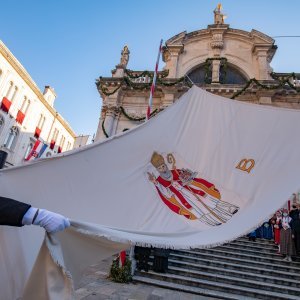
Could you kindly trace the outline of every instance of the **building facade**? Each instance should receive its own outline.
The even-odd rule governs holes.
[[[264,33],[254,30],[250,32],[231,28],[228,24],[224,24],[224,16],[219,5],[214,11],[214,24],[210,25],[205,29],[198,30],[188,33],[183,31],[167,40],[162,50],[162,56],[165,63],[164,69],[158,75],[158,79],[154,96],[152,109],[155,113],[174,103],[193,83],[209,92],[237,100],[258,104],[300,109],[299,74],[291,73],[275,73],[270,65],[277,48],[273,39]],[[120,62],[112,72],[112,77],[101,77],[95,82],[103,102],[96,138],[98,140],[118,133],[136,126],[144,121],[148,104],[153,72],[127,70],[127,66],[130,54],[129,49],[125,46],[122,52]]]
[[[38,139],[48,145],[42,157],[48,157],[61,152],[70,150],[73,148],[76,137],[75,133],[70,126],[54,108],[54,103],[56,96],[54,89],[47,85],[42,93],[25,69],[4,44],[0,40],[0,142],[0,149],[6,151],[8,154],[6,167],[22,163],[31,151]]]

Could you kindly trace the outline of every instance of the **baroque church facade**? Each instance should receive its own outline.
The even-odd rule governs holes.
[[[173,103],[194,84],[209,92],[238,101],[296,109],[300,109],[300,90],[298,78],[300,74],[290,73],[275,73],[270,65],[277,49],[274,39],[267,35],[254,29],[250,32],[231,28],[228,24],[224,24],[224,16],[219,5],[214,11],[214,23],[206,28],[190,32],[182,32],[168,39],[162,49],[162,55],[165,66],[158,74],[152,109],[154,114]],[[112,77],[100,77],[96,82],[97,88],[103,101],[99,123],[95,140],[100,140],[130,129],[142,123],[146,114],[153,72],[132,70],[127,69],[130,52],[126,45],[121,54],[120,62],[112,72]]]

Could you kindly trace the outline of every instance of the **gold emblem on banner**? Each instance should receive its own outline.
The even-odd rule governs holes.
[[[255,165],[255,161],[252,159],[247,159],[245,158],[241,160],[236,167],[238,169],[242,171],[244,171],[250,173],[252,169],[253,169]]]

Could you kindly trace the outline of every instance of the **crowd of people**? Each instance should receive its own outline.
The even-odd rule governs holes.
[[[249,240],[255,241],[257,237],[258,238],[273,240],[278,247],[278,253],[282,255],[284,260],[288,261],[292,261],[292,257],[300,256],[300,204],[294,203],[293,204],[290,211],[285,208],[279,210],[275,213],[271,219],[263,223],[260,227],[248,234]]]

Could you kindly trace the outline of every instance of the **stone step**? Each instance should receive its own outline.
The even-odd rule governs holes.
[[[170,258],[174,258],[175,257],[178,259],[185,261],[197,261],[197,258],[207,259],[205,260],[209,261],[215,261],[232,263],[239,264],[241,267],[245,265],[246,266],[250,266],[257,265],[257,262],[255,262],[246,258],[240,259],[242,258],[232,257],[223,257],[225,256],[209,253],[203,253],[199,252],[192,254],[190,250],[190,252],[184,251],[179,251],[179,250],[175,252],[174,251],[170,253]],[[270,263],[261,261],[260,263],[259,261],[259,266],[267,269],[274,270],[283,271],[287,271],[287,269],[292,273],[299,274],[300,269],[298,266],[290,265],[284,264],[280,264],[276,262],[274,263]],[[293,263],[288,263],[291,264]]]
[[[190,256],[186,256],[178,254],[173,254],[174,259],[170,258],[169,261],[171,262],[175,262],[179,264],[189,264],[198,265],[202,268],[209,267],[214,267],[219,270],[225,269],[228,270],[239,271],[247,273],[264,275],[290,279],[291,277],[299,282],[300,282],[300,272],[296,273],[294,272],[290,272],[289,269],[281,270],[276,270],[266,267],[259,265],[255,265],[253,264],[249,266],[247,265],[243,265],[239,262],[235,263],[229,262],[223,260],[217,261],[219,260],[209,260],[211,259],[196,257],[198,258],[193,258]]]
[[[214,249],[226,251],[229,251],[237,253],[245,254],[256,255],[264,257],[280,258],[280,254],[278,254],[276,250],[273,251],[262,249],[255,250],[247,248],[239,248],[234,246],[228,245],[225,245],[215,248]]]
[[[178,250],[179,252],[183,252],[188,253],[191,255],[196,255],[205,253],[209,253],[210,255],[214,254],[223,256],[225,260],[226,259],[230,257],[251,260],[254,262],[264,262],[282,265],[287,266],[291,266],[300,267],[300,262],[296,261],[290,262],[284,261],[282,257],[278,254],[278,258],[270,257],[267,256],[262,254],[259,255],[247,254],[234,251],[226,251],[215,248],[210,248],[212,249],[194,249],[193,251],[189,250]]]
[[[260,282],[264,282],[279,285],[286,286],[290,286],[300,288],[300,277],[298,276],[297,281],[290,273],[288,278],[284,278],[279,275],[281,273],[273,274],[269,271],[268,274],[259,274],[247,271],[235,270],[230,269],[204,265],[179,261],[173,260],[169,260],[169,269],[172,274],[174,269],[176,271],[173,267],[178,268],[185,270],[190,270],[204,272],[211,274],[217,274],[221,275],[232,276],[238,278],[253,280],[256,280]]]
[[[248,243],[248,244],[242,242],[236,241],[223,245],[226,245],[234,247],[238,249],[249,249],[258,250],[273,251],[277,252],[278,250],[278,246],[274,244],[275,245],[268,245],[264,246],[257,244],[254,241],[252,244]]]
[[[132,279],[136,282],[153,285],[158,287],[171,289],[183,292],[191,293],[196,295],[209,297],[214,299],[235,300],[241,300],[240,295],[235,295],[222,292],[214,291],[215,290],[204,289],[197,287],[187,286],[162,280],[158,280],[142,276],[135,275]],[[252,300],[256,298],[248,297],[243,297],[243,300]]]
[[[268,246],[269,245],[274,245],[274,240],[269,240],[265,239],[257,238],[255,242],[251,241],[250,242],[248,237],[241,237],[235,240],[236,241],[248,243],[256,243],[256,244]]]
[[[193,270],[189,269],[170,266],[168,273],[170,274],[179,275],[188,278],[198,279],[205,280],[222,283],[223,284],[229,284],[242,287],[250,288],[254,288],[260,290],[273,291],[273,292],[289,294],[290,295],[300,295],[300,287],[296,287],[265,282],[260,281],[251,279],[247,279],[240,277],[219,274]]]
[[[299,300],[300,296],[291,295],[284,292],[280,293],[258,289],[246,287],[238,286],[237,285],[220,282],[182,276],[174,274],[158,274],[151,271],[146,273],[144,272],[138,272],[138,276],[134,276],[134,281],[139,281],[141,276],[147,276],[146,279],[159,280],[165,287],[170,288],[170,282],[186,286],[190,288],[193,287],[212,290],[230,294],[241,295],[236,299],[246,299],[243,297],[251,297],[255,299],[262,299],[295,300]],[[193,291],[190,289],[191,293]]]
[[[256,247],[262,249],[271,249],[269,250],[275,249],[273,250],[278,249],[278,246],[274,244],[276,243],[268,244],[263,244],[255,242],[243,241],[237,240],[239,241],[233,241],[227,244],[234,244],[243,245],[245,247]]]

